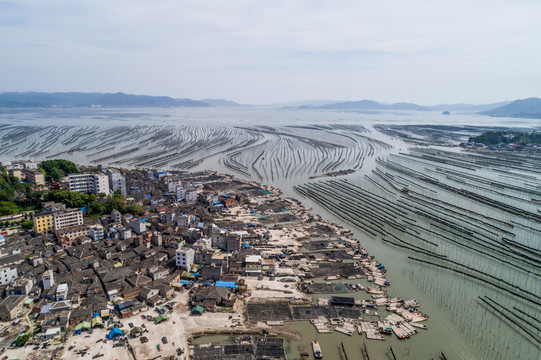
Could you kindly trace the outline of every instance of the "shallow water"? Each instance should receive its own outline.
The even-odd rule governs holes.
[[[304,110],[279,110],[255,108],[235,109],[77,109],[1,110],[0,115],[0,160],[64,158],[83,164],[99,163],[130,167],[184,168],[189,170],[212,169],[276,186],[282,189],[285,195],[301,199],[305,205],[325,218],[340,223],[353,230],[363,246],[386,266],[391,283],[389,295],[419,299],[421,311],[429,315],[428,329],[407,340],[399,340],[394,336],[383,342],[366,340],[358,335],[318,334],[309,322],[294,323],[291,327],[303,334],[301,343],[292,342],[288,354],[296,358],[299,344],[308,346],[315,337],[321,342],[326,358],[338,358],[338,347],[343,340],[349,358],[360,358],[360,348],[365,341],[371,359],[387,359],[390,345],[399,359],[419,359],[438,358],[441,351],[450,359],[482,359],[507,358],[536,359],[540,357],[539,347],[526,340],[505,322],[481,309],[476,300],[480,292],[495,296],[492,291],[478,284],[437,269],[415,265],[407,260],[407,252],[379,241],[293,190],[293,186],[309,182],[308,177],[326,172],[356,168],[356,172],[345,177],[354,184],[370,187],[363,175],[371,175],[376,166],[376,158],[385,159],[406,151],[411,145],[397,138],[382,134],[372,127],[376,124],[428,124],[497,126],[531,128],[536,127],[536,120],[493,118],[472,114],[455,114],[446,117],[437,112],[395,112],[363,113]],[[495,265],[479,257],[469,257],[469,261],[479,268]],[[525,279],[526,285],[538,290],[540,279]],[[443,250],[462,257],[453,247],[441,245]],[[539,238],[527,238],[530,247],[539,243]],[[313,125],[327,127],[314,130]],[[450,194],[447,200],[452,202],[454,197]],[[540,185],[538,180],[532,180],[535,185]]]

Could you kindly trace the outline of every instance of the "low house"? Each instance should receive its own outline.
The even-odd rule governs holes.
[[[18,311],[24,306],[24,302],[26,301],[27,297],[26,295],[8,295],[0,304],[0,321],[10,321],[14,319]]]
[[[213,309],[217,306],[232,306],[234,302],[234,298],[230,297],[229,289],[225,287],[217,287],[213,286],[211,287],[202,287],[198,288],[193,297],[192,301],[192,305],[200,305],[207,310]]]

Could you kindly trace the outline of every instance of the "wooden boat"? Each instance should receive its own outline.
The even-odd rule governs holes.
[[[314,340],[313,342],[312,340],[312,345],[314,356],[317,359],[321,359],[323,358],[323,354],[322,353],[321,348],[318,341]]]

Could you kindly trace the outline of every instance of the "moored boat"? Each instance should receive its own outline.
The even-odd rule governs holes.
[[[312,346],[314,355],[316,359],[321,359],[323,358],[323,354],[322,353],[321,348],[318,341],[314,340],[313,342],[312,340]]]

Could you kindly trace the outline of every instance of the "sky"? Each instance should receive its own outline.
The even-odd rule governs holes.
[[[306,1],[285,0],[281,1],[251,0],[247,1],[165,0],[28,0],[0,1],[0,91],[46,91],[119,92],[198,99],[222,98],[248,104],[264,104],[303,100],[354,100],[369,99],[387,103],[414,102],[423,105],[446,103],[486,103],[538,96],[541,82],[541,1],[464,0]]]

